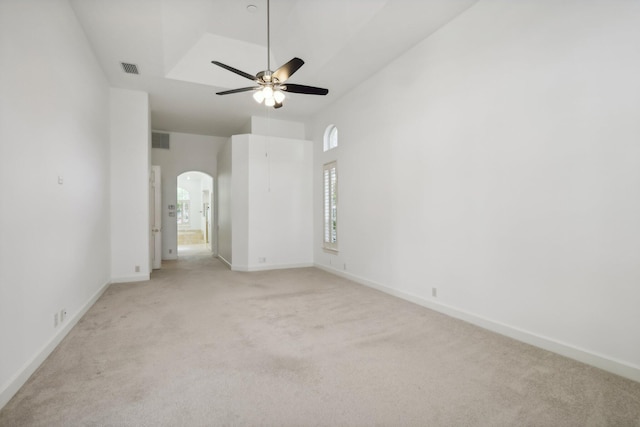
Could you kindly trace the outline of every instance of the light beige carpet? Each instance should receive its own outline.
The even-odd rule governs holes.
[[[112,285],[0,414],[1,426],[178,426],[257,425],[280,426],[372,426],[640,426],[640,384],[480,329],[312,268],[254,273],[231,272],[215,259],[193,251],[180,261],[168,263],[148,282]]]

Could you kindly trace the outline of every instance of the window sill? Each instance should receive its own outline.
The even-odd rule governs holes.
[[[337,254],[339,253],[338,249],[333,248],[323,247],[323,251],[329,253],[333,254]]]

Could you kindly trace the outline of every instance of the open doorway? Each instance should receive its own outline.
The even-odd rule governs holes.
[[[196,171],[191,171],[180,174],[177,178],[177,196],[176,211],[178,256],[196,252],[208,251],[212,253],[213,231],[212,222],[213,190],[213,179],[210,175]]]

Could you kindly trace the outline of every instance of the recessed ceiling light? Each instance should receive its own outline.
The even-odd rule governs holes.
[[[249,13],[256,13],[258,8],[257,7],[256,5],[251,4],[246,7],[248,8],[246,8]]]

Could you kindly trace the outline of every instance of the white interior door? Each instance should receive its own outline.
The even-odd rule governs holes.
[[[162,230],[161,223],[162,219],[161,200],[161,171],[160,166],[152,166],[151,175],[151,187],[150,191],[151,197],[151,219],[150,217],[152,247],[151,251],[152,265],[153,270],[161,268],[162,254]]]

